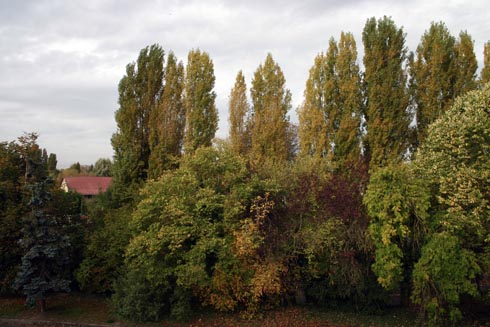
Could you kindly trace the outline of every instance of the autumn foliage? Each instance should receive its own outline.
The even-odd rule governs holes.
[[[171,51],[167,56],[159,44],[144,48],[135,62],[129,64],[119,84],[119,107],[116,113],[117,130],[112,139],[114,150],[114,183],[107,193],[81,205],[86,215],[83,259],[77,247],[76,287],[85,292],[110,294],[116,315],[132,321],[158,321],[165,317],[185,319],[197,309],[236,312],[243,318],[259,318],[264,310],[311,304],[317,306],[348,305],[359,310],[378,311],[390,305],[404,305],[419,309],[421,318],[433,325],[458,322],[464,317],[463,304],[470,301],[488,306],[490,215],[489,111],[490,105],[489,64],[490,48],[487,42],[481,78],[477,80],[473,41],[466,31],[454,38],[443,23],[433,23],[423,36],[415,53],[408,53],[404,31],[389,17],[367,19],[362,35],[364,72],[360,68],[354,35],[342,32],[338,42],[331,38],[327,49],[315,58],[306,83],[304,101],[298,109],[299,127],[289,120],[292,101],[284,73],[270,53],[254,72],[248,86],[241,70],[230,93],[230,139],[215,139],[219,115],[216,103],[214,65],[207,51],[190,50],[185,68]],[[17,144],[0,143],[0,202],[2,266],[0,285],[2,292],[12,291],[9,284],[20,270],[20,259],[25,253],[11,246],[22,234],[18,216],[29,216],[28,206],[16,204],[27,199],[21,178],[27,163]],[[297,321],[278,314],[280,326],[324,326],[318,321]],[[55,174],[56,158],[37,151],[35,155],[46,158],[43,173]],[[38,205],[29,215],[42,220],[50,206]],[[63,218],[75,206],[54,212]],[[207,323],[196,321],[196,327]]]

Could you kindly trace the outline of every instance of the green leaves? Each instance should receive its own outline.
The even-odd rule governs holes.
[[[404,68],[406,61],[405,35],[402,29],[397,27],[391,19],[386,16],[378,20],[372,18],[367,21],[362,36],[365,52],[363,60],[365,68],[364,79],[365,94],[367,101],[367,105],[365,113],[367,132],[365,139],[367,149],[367,156],[370,160],[370,167],[373,169],[395,163],[401,162],[405,155],[409,144],[409,126],[411,119],[408,109],[409,99],[407,90],[405,86],[407,78]]]
[[[359,160],[360,152],[360,122],[363,104],[360,81],[359,68],[356,61],[357,57],[356,43],[352,34],[342,32],[338,46],[333,37],[329,43],[329,47],[326,54],[321,53],[315,59],[314,65],[310,70],[305,92],[305,100],[299,111],[300,126],[299,131],[301,154],[311,156],[318,159],[325,157],[334,162],[334,166],[342,167],[345,162],[353,163]]]
[[[148,172],[148,164],[150,153],[149,137],[150,133],[149,122],[152,111],[156,109],[163,92],[164,62],[164,51],[157,43],[141,50],[136,62],[128,64],[126,68],[126,74],[119,83],[119,107],[115,115],[118,129],[111,139],[115,154],[114,159],[114,182],[122,191],[146,180]]]
[[[481,71],[480,78],[480,84],[482,88],[486,83],[490,82],[490,42],[486,42],[484,45],[484,65]]]
[[[474,282],[475,277],[481,272],[476,255],[472,252],[461,247],[461,242],[459,238],[448,233],[442,232],[433,235],[428,244],[424,246],[420,260],[415,264],[413,275],[414,287],[412,295],[412,300],[416,303],[424,305],[427,311],[430,320],[432,324],[440,324],[443,317],[448,314],[451,321],[456,322],[462,318],[461,313],[457,306],[459,304],[461,295],[466,294],[477,296],[478,292],[477,286]]]
[[[245,80],[242,71],[239,71],[236,77],[235,85],[234,86],[230,93],[229,102],[229,106],[230,138],[230,142],[235,153],[245,155],[250,149],[250,123],[249,119],[251,119],[250,114],[250,107],[247,100],[246,92],[247,92]]]
[[[404,262],[411,259],[412,255],[419,250],[424,235],[430,202],[430,196],[428,188],[423,181],[416,178],[411,169],[406,163],[379,169],[372,176],[363,200],[372,219],[369,228],[376,247],[376,256],[373,270],[378,277],[378,282],[386,289],[394,289],[404,280],[404,270],[409,269]]]
[[[476,85],[476,75],[477,63],[473,48],[473,42],[470,35],[462,31],[458,41],[452,36],[445,24],[441,22],[437,23],[433,22],[428,30],[423,35],[416,51],[416,59],[410,61],[411,78],[411,86],[414,97],[414,103],[416,107],[417,137],[417,144],[422,144],[428,132],[428,126],[449,109],[456,97],[474,89]]]
[[[427,239],[427,243],[422,250],[422,255],[414,270],[414,290],[412,299],[425,307],[432,322],[439,323],[442,318],[449,317],[452,321],[461,318],[461,313],[457,307],[463,294],[478,295],[475,280],[482,271],[480,267],[485,267],[488,254],[488,245],[490,225],[490,187],[490,162],[488,154],[490,149],[490,86],[486,85],[482,90],[469,92],[464,96],[457,99],[451,109],[431,125],[430,131],[415,160],[416,171],[423,178],[427,180],[437,200],[433,207],[434,214],[429,225],[430,229]]]
[[[186,153],[193,153],[197,148],[210,146],[217,130],[218,118],[217,110],[215,104],[216,94],[213,90],[215,84],[214,65],[208,54],[197,49],[189,52],[185,78],[185,95],[184,100],[187,118],[184,145]]]
[[[167,58],[167,64],[165,68],[164,89],[160,100],[157,106],[150,114],[149,127],[149,136],[150,154],[148,166],[148,176],[151,178],[157,178],[161,176],[165,170],[176,168],[182,152],[185,126],[186,120],[186,111],[183,98],[184,84],[184,68],[182,62],[178,62],[174,54],[170,52]]]
[[[251,94],[253,109],[251,128],[251,160],[258,168],[266,159],[274,161],[283,162],[291,157],[290,149],[291,151],[290,141],[287,133],[289,121],[287,114],[291,106],[291,94],[285,85],[286,81],[283,72],[270,53],[266,57],[264,64],[259,66],[255,72],[252,82]]]
[[[36,138],[32,138],[29,142],[23,144],[26,154],[27,170],[41,172],[40,175],[35,176],[27,174],[26,187],[30,200],[28,206],[30,213],[22,220],[22,236],[18,242],[23,251],[22,262],[14,284],[26,295],[28,304],[32,305],[39,300],[41,304],[40,310],[44,311],[45,299],[49,292],[70,291],[69,287],[73,265],[76,255],[77,237],[81,238],[79,227],[78,213],[80,209],[78,206],[73,206],[71,195],[62,196],[49,189],[52,184],[47,176],[47,167],[38,167],[44,163],[33,161],[29,155],[29,150],[36,147]]]
[[[216,267],[223,260],[230,257],[231,239],[228,230],[231,226],[224,224],[225,211],[233,212],[225,207],[236,204],[232,201],[226,201],[226,196],[245,181],[246,173],[244,162],[225,148],[201,147],[184,158],[179,169],[164,174],[160,179],[147,183],[141,194],[142,198],[132,216],[131,227],[134,234],[125,252],[125,264],[128,270],[122,280],[132,280],[137,272],[143,277],[138,283],[141,292],[150,287],[156,299],[166,299],[160,304],[150,301],[149,306],[161,310],[169,310],[175,315],[186,316],[192,296],[200,297],[201,292],[209,292]],[[121,304],[125,308],[123,314],[129,317],[143,317],[137,304],[144,300],[139,298],[137,289],[130,293],[122,288],[117,290],[114,300],[117,305]],[[134,310],[128,305],[135,300]]]

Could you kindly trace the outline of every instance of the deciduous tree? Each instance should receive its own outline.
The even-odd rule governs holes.
[[[440,322],[444,317],[455,321],[462,317],[458,307],[462,294],[478,296],[478,289],[475,281],[483,278],[482,272],[488,274],[490,254],[488,244],[490,237],[490,209],[488,205],[490,201],[490,160],[488,154],[490,150],[490,85],[487,84],[482,90],[472,91],[457,99],[448,111],[431,125],[426,141],[421,147],[414,163],[417,169],[416,173],[428,182],[433,193],[433,214],[430,218],[426,244],[422,249],[422,255],[414,270],[414,289],[412,297],[415,302],[423,305],[432,322]]]
[[[411,86],[416,114],[417,134],[416,148],[424,140],[427,133],[427,127],[440,116],[449,109],[456,97],[476,87],[476,74],[477,63],[473,48],[473,41],[467,32],[461,32],[458,40],[453,37],[443,22],[435,23],[433,22],[428,30],[423,35],[417,48],[415,61],[411,57]]]
[[[184,78],[184,68],[182,63],[178,62],[174,54],[170,52],[167,58],[167,63],[165,69],[164,90],[160,101],[150,115],[150,123],[149,139],[150,150],[149,165],[149,177],[154,178],[161,176],[166,169],[175,168],[182,153],[186,115],[183,100]]]
[[[114,183],[124,189],[138,184],[147,179],[149,155],[150,156],[149,136],[150,132],[149,121],[151,113],[157,106],[160,101],[163,90],[164,64],[164,50],[156,44],[141,50],[136,62],[128,64],[126,68],[126,74],[119,83],[119,108],[116,113],[117,132],[112,136],[112,143],[114,150]]]
[[[331,108],[332,98],[335,93],[335,88],[334,69],[332,59],[335,60],[336,46],[334,40],[331,38],[328,54],[318,54],[315,59],[313,67],[309,70],[309,76],[304,94],[305,99],[299,111],[299,126],[300,154],[303,156],[310,156],[316,159],[325,158],[331,151],[331,143],[332,141],[327,132],[327,112],[329,104]],[[330,53],[330,66],[329,64],[328,55]]]
[[[359,161],[360,157],[361,118],[363,106],[363,99],[360,80],[360,74],[357,62],[357,52],[355,39],[351,33],[346,33],[342,32],[340,38],[338,45],[338,54],[336,62],[336,66],[339,100],[339,107],[338,121],[335,127],[334,148],[334,160],[337,166],[341,168],[346,168],[345,163],[351,164]]]
[[[476,77],[476,73],[478,65],[474,49],[474,42],[470,35],[466,31],[462,31],[459,35],[459,38],[455,45],[455,74],[454,93],[455,97],[463,95],[469,91],[476,89],[477,84]]]
[[[386,166],[391,163],[399,162],[405,157],[409,143],[409,126],[411,119],[408,109],[408,92],[406,86],[407,77],[404,68],[406,61],[405,35],[402,29],[397,27],[391,18],[385,17],[378,20],[374,18],[368,19],[363,30],[363,41],[365,52],[363,61],[365,66],[364,81],[365,93],[367,104],[365,115],[367,131],[365,142],[366,153],[370,161],[370,169]]]
[[[184,142],[184,149],[186,153],[192,153],[198,148],[204,146],[210,146],[217,130],[218,116],[217,110],[215,104],[216,94],[213,90],[215,84],[214,65],[208,54],[197,49],[189,52],[185,78],[185,91],[184,102],[186,110],[186,128]]]
[[[247,89],[244,77],[242,71],[239,71],[236,77],[235,85],[234,86],[230,93],[229,102],[230,139],[234,153],[243,155],[249,152],[250,144],[250,134],[249,123],[250,107],[247,98]]]
[[[371,176],[366,193],[363,199],[371,218],[369,228],[375,247],[375,261],[372,268],[377,277],[379,284],[386,289],[392,291],[401,288],[405,299],[408,298],[411,273],[414,263],[418,258],[427,227],[428,212],[430,205],[430,196],[429,189],[422,179],[417,178],[409,164],[402,164],[384,167],[378,170]]]
[[[101,158],[96,161],[96,162],[94,166],[93,173],[97,176],[103,176],[107,177],[108,176],[112,176],[112,161],[108,158]]]
[[[483,66],[480,77],[480,84],[483,85],[488,82],[490,81],[490,41],[489,41],[484,44],[483,58],[484,56]]]
[[[253,162],[258,165],[268,159],[275,161],[285,161],[290,157],[287,130],[289,117],[286,115],[291,107],[291,96],[290,91],[286,88],[284,75],[278,64],[274,60],[271,54],[268,54],[264,63],[260,65],[254,74],[251,91],[252,104],[251,149],[251,157]]]
[[[360,154],[360,122],[362,111],[362,95],[360,81],[359,68],[357,64],[357,53],[355,41],[352,34],[342,32],[338,45],[332,37],[329,43],[329,47],[326,54],[320,54],[316,57],[314,66],[310,70],[310,75],[306,86],[304,103],[299,112],[300,128],[299,128],[301,151],[302,155],[308,155],[317,158],[327,157],[334,166],[342,166],[344,162],[358,161]]]
[[[49,156],[47,166],[48,171],[51,176],[52,176],[56,175],[57,171],[57,158],[56,154],[52,153]]]

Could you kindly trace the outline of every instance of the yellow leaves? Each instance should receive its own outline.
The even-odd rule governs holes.
[[[258,300],[261,296],[268,295],[280,294],[281,290],[281,274],[284,269],[283,265],[276,262],[267,262],[257,266],[254,276],[251,281],[251,293],[254,298]]]
[[[259,166],[267,159],[279,161],[284,161],[290,157],[290,140],[288,140],[287,130],[289,122],[287,114],[291,106],[291,95],[289,90],[285,86],[285,79],[282,70],[269,53],[264,64],[259,66],[254,75],[252,82],[251,95],[253,107],[253,114],[251,120],[251,156],[253,165]]]
[[[255,256],[257,251],[263,243],[265,238],[264,230],[262,230],[263,225],[274,206],[274,202],[269,199],[269,193],[266,193],[264,197],[258,196],[251,205],[250,211],[254,217],[245,219],[241,223],[240,230],[232,232],[235,238],[235,249],[238,256],[243,258]]]
[[[220,269],[216,269],[213,275],[211,283],[211,290],[209,295],[202,297],[205,304],[209,304],[219,311],[233,311],[236,307],[238,303],[245,300],[246,291],[243,279],[237,274],[230,274]]]
[[[381,228],[381,241],[383,244],[384,245],[388,245],[392,243],[392,236],[393,238],[396,234],[396,230],[392,225],[384,224]]]
[[[257,225],[250,219],[245,219],[242,223],[242,225],[239,231],[234,231],[233,234],[235,238],[235,246],[236,254],[240,257],[250,257],[254,255],[256,251],[261,245],[263,241],[263,237],[259,234],[259,230]]]

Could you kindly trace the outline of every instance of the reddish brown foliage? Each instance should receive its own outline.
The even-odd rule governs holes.
[[[332,175],[318,194],[319,202],[323,205],[324,212],[327,217],[336,217],[340,218],[345,222],[368,221],[363,209],[362,196],[368,180],[367,166],[361,163],[348,165],[346,171],[340,171]]]

